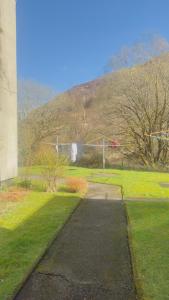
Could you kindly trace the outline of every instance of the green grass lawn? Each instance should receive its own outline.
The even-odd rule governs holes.
[[[164,201],[164,199],[169,198],[169,188],[162,187],[159,183],[169,183],[169,174],[165,173],[119,170],[99,170],[71,167],[67,167],[66,176],[78,176],[88,178],[92,181],[96,182],[119,185],[123,187],[123,190],[125,199],[134,199],[143,198],[145,201],[126,201],[126,207],[128,214],[130,224],[129,229],[131,238],[130,243],[133,255],[133,262],[135,273],[135,278],[140,297],[140,299],[149,300],[165,300],[169,299],[169,226],[169,202]],[[37,167],[32,170],[32,167],[28,171],[35,173],[40,171]],[[113,175],[109,177],[105,177],[105,174]],[[162,201],[155,201],[159,198]],[[151,199],[155,199],[152,201],[147,201]]]
[[[169,202],[131,202],[127,201],[127,209],[129,217],[130,223],[130,227],[132,239],[132,247],[134,255],[135,266],[137,277],[137,287],[139,287],[138,291],[142,294],[142,299],[149,300],[151,299],[156,300],[169,300]]]
[[[110,184],[120,185],[123,187],[124,197],[125,199],[136,198],[169,198],[169,188],[164,187],[160,186],[161,181],[162,182],[169,183],[169,174],[167,173],[149,172],[135,171],[117,170],[106,170],[106,173],[113,174],[113,178],[94,178],[94,181]]]
[[[97,171],[98,173],[98,169],[80,168],[81,167],[69,166],[65,169],[65,176],[79,176],[86,177],[96,173]],[[45,167],[41,166],[34,166],[30,167],[20,168],[20,172],[18,173],[25,175],[43,175],[45,170]]]
[[[109,170],[111,169],[106,170],[92,169],[73,167],[68,167],[66,171],[66,176],[71,176],[90,177],[90,180],[97,182],[111,184],[120,185],[123,187],[124,197],[125,199],[134,198],[159,198],[163,199],[165,198],[169,198],[169,188],[162,187],[159,183],[162,182],[169,182],[169,173],[151,172],[134,171],[122,170]],[[24,169],[25,172],[34,175],[39,175],[43,173],[43,167],[33,167],[31,168]],[[112,177],[106,178],[108,177],[101,177],[95,176],[103,173],[112,174]]]
[[[23,200],[15,202],[5,201],[0,201],[0,279],[0,299],[4,300],[12,298],[12,295],[31,270],[35,263],[43,253],[67,219],[79,202],[78,196],[65,193],[52,194],[39,192],[30,192]]]

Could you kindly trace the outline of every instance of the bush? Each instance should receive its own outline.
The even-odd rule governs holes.
[[[16,184],[20,187],[26,189],[31,189],[32,185],[31,180],[27,179],[25,179],[20,181]]]
[[[68,192],[75,193],[79,192],[80,193],[86,193],[88,188],[88,184],[86,180],[82,178],[72,177],[70,178],[68,178],[66,182],[66,188]]]
[[[82,167],[95,168],[102,168],[102,164],[103,164],[102,154],[101,154],[97,152],[88,152],[90,153],[85,153],[80,159],[79,161],[78,159],[77,165]]]
[[[43,173],[44,176],[47,184],[47,191],[50,192],[56,192],[58,189],[59,178],[63,177],[64,175],[65,169],[68,164],[68,161],[66,157],[60,154],[57,154],[55,149],[51,147],[42,145],[44,146],[40,147],[35,155],[34,162],[35,165],[40,165],[44,167],[45,167]]]

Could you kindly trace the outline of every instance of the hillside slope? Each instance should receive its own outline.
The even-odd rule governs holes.
[[[74,87],[68,91],[59,95],[47,104],[37,109],[30,113],[26,120],[21,122],[19,127],[20,133],[20,148],[22,152],[22,155],[28,155],[38,147],[42,142],[56,142],[56,136],[58,136],[61,143],[68,142],[89,142],[103,136],[105,136],[111,139],[115,138],[119,140],[126,140],[126,136],[123,136],[122,127],[122,123],[117,110],[119,103],[123,104],[127,101],[124,95],[124,90],[129,89],[131,82],[129,79],[129,74],[131,69],[124,69],[120,71],[108,74],[93,81]],[[158,63],[163,63],[164,67],[166,64],[168,69],[168,64],[169,54],[154,60]],[[151,62],[141,65],[132,68],[138,70],[141,75],[145,69],[148,68]]]

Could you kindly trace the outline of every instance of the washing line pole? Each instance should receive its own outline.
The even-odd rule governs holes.
[[[58,155],[59,155],[59,138],[57,134],[57,143],[56,147]]]
[[[105,139],[103,139],[102,151],[103,157],[103,169],[105,169],[105,162],[106,164],[105,157]]]
[[[113,146],[111,144],[107,144],[105,143],[105,139],[104,137],[101,144],[81,144],[84,146],[88,147],[101,148],[102,152],[102,166],[104,170],[106,167],[106,148]],[[43,144],[47,144],[53,146],[55,146],[56,149],[58,154],[59,154],[59,146],[68,146],[73,144],[71,143],[59,143],[59,136],[57,136],[56,143],[50,143],[42,142]],[[126,146],[130,143],[125,143],[127,144],[120,144],[115,147],[117,148],[121,148]]]

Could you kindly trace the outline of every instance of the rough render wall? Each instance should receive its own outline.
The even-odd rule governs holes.
[[[0,0],[0,180],[4,180],[12,178],[17,175],[17,93],[16,70],[16,0]]]

